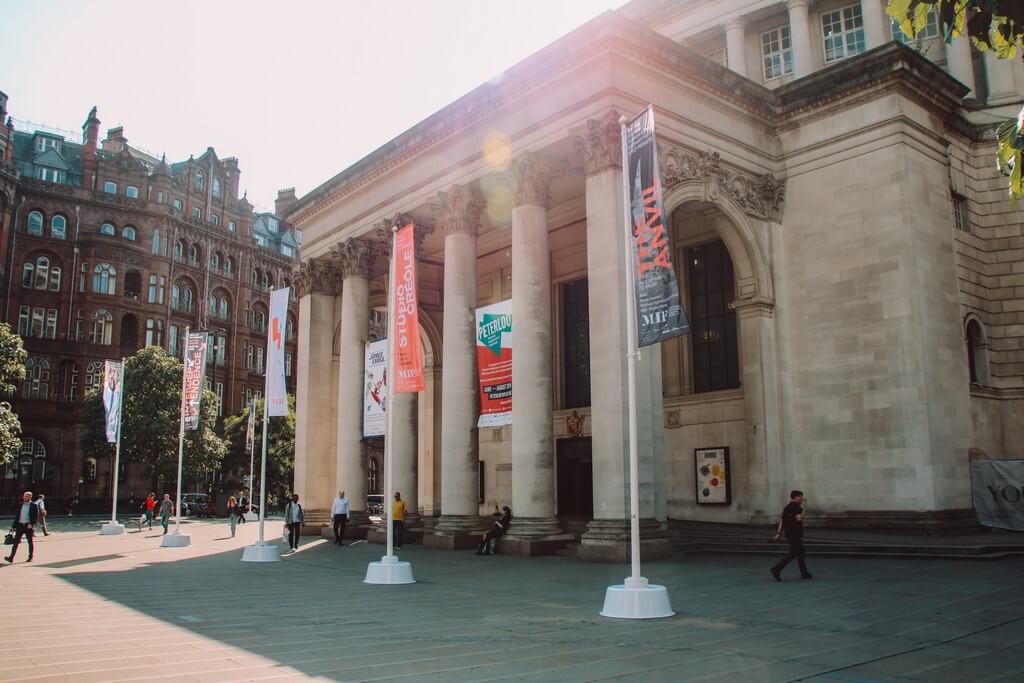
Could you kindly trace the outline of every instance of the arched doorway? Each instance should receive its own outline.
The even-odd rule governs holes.
[[[138,339],[138,318],[132,314],[127,314],[122,318],[119,338],[120,342],[121,353],[126,356],[134,353],[139,348]]]

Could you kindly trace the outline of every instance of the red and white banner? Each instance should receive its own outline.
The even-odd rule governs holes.
[[[183,389],[184,394],[183,409],[184,430],[192,431],[199,429],[202,393],[205,386],[205,379],[206,357],[209,333],[205,331],[189,332],[186,340],[184,356]]]
[[[477,341],[476,345],[480,399],[480,414],[477,427],[492,427],[511,424],[512,392],[512,300],[506,301],[476,309]]]
[[[287,416],[289,412],[285,376],[285,353],[284,349],[289,293],[289,287],[271,291],[270,304],[270,325],[268,329],[267,349],[266,406],[267,416]]]
[[[394,243],[395,249],[393,270],[395,281],[393,296],[394,306],[394,319],[391,324],[394,331],[394,347],[393,351],[396,367],[393,373],[394,383],[393,393],[411,393],[424,391],[423,357],[419,333],[414,226],[411,222],[396,233]]]

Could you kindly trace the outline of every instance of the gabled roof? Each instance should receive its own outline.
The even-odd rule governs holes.
[[[70,167],[61,154],[51,147],[44,152],[36,154],[33,159],[33,164],[68,171]]]

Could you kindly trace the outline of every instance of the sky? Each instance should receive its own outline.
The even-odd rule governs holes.
[[[75,131],[78,143],[88,110],[97,105],[102,139],[108,129],[122,124],[129,144],[176,162],[213,146],[219,157],[238,157],[241,170],[241,188],[258,209],[272,209],[277,189],[294,186],[301,196],[432,113],[600,13],[621,5],[625,0],[399,0],[271,1],[113,0],[46,1],[0,0],[0,41],[5,57],[0,63],[0,90],[9,96],[8,111],[15,119]]]

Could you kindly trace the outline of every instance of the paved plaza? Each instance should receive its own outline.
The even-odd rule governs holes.
[[[119,538],[95,536],[95,522],[56,520],[54,534],[39,541],[35,562],[26,565],[24,545],[15,564],[0,568],[6,646],[1,681],[97,681],[392,680],[441,682],[500,681],[819,681],[971,682],[1024,680],[1024,596],[1021,591],[1024,560],[989,562],[894,560],[809,559],[815,579],[801,582],[794,567],[781,585],[768,576],[770,558],[723,555],[688,555],[644,566],[647,577],[668,585],[677,617],[649,622],[625,622],[598,617],[605,585],[621,581],[627,568],[561,558],[483,557],[407,546],[401,557],[411,560],[419,583],[408,586],[369,586],[361,583],[368,561],[379,558],[382,548],[364,543],[344,548],[307,537],[299,553],[270,566],[240,563],[241,547],[255,539],[256,524],[242,526],[233,540],[224,521],[186,524],[194,543],[188,549],[160,549],[160,530],[133,532]],[[271,522],[267,531],[280,536],[280,522]]]

